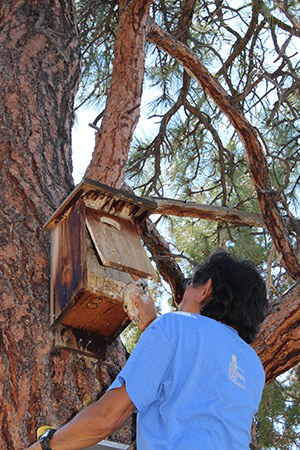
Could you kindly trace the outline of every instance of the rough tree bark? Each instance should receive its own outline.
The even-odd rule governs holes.
[[[60,425],[108,386],[126,361],[123,349],[118,342],[110,350],[110,356],[105,363],[99,365],[93,360],[55,349],[49,330],[49,275],[48,271],[49,237],[42,229],[42,225],[72,188],[71,165],[71,129],[73,118],[73,103],[80,74],[79,49],[73,0],[34,1],[16,0],[2,0],[0,14],[0,184],[1,188],[0,219],[1,236],[0,243],[0,405],[0,448],[12,450],[22,448],[34,440],[36,427],[45,424]],[[132,431],[128,428],[122,434],[130,440]]]
[[[191,217],[214,221],[224,222],[240,226],[259,227],[266,228],[266,226],[261,215],[257,214],[249,213],[239,210],[231,208],[208,205],[171,199],[150,197],[157,203],[157,207],[155,213],[163,215],[172,215],[182,217]]]
[[[300,310],[299,306],[300,290],[300,281],[294,285],[282,296],[275,301],[271,306],[270,313],[263,324],[258,336],[252,344],[262,361],[265,369],[267,383],[276,377],[297,364],[300,360],[299,350],[300,346]]]
[[[119,20],[114,52],[114,63],[107,104],[96,140],[92,161],[87,170],[85,176],[119,188],[124,184],[126,164],[133,133],[139,118],[144,72],[146,32],[148,13],[152,0],[121,0],[119,4]]]

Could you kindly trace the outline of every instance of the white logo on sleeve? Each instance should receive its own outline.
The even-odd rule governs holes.
[[[238,367],[237,356],[238,355],[233,354],[229,363],[228,373],[228,377],[230,381],[231,381],[241,388],[245,390],[245,377],[241,374],[246,372],[245,371]]]

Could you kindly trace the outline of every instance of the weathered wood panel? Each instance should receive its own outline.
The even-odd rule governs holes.
[[[86,240],[85,217],[84,205],[81,199],[67,212],[63,220],[59,222],[53,230],[51,234],[51,288],[50,301],[51,305],[50,312],[50,323],[53,323],[54,319],[62,312],[76,293],[83,289],[87,281],[86,258]]]
[[[124,284],[127,284],[133,280],[132,276],[128,273],[117,270],[103,266],[98,254],[95,246],[87,229],[86,243],[87,259],[87,282],[88,286],[92,289],[97,290],[101,289],[102,285],[102,280],[97,277],[104,278],[117,281]],[[111,286],[107,285],[106,291],[102,294],[107,295],[106,293],[107,289],[111,288],[111,297],[119,299],[121,302],[120,294],[114,285]]]
[[[130,274],[103,266],[88,232],[85,221],[85,208],[82,199],[69,209],[64,219],[58,223],[52,231],[52,268],[51,305],[52,329],[55,335],[55,342],[58,347],[72,349],[90,356],[103,358],[105,353],[103,342],[112,342],[130,322],[123,308],[123,294],[124,288],[132,279]]]
[[[51,216],[44,225],[45,230],[51,231],[59,221],[63,219],[67,212],[80,198],[84,201],[85,205],[91,208],[103,211],[110,214],[132,220],[139,224],[146,220],[156,207],[156,203],[149,198],[140,197],[123,190],[116,189],[110,186],[89,179],[85,179],[80,183],[76,187],[61,204]]]
[[[87,226],[98,253],[103,265],[117,269],[135,274],[142,277],[150,277],[154,278],[156,275],[148,257],[141,243],[139,230],[137,226],[127,220],[88,208],[86,208],[86,216]]]
[[[117,334],[122,331],[129,321],[123,309],[123,304],[117,300],[112,300],[112,299],[87,290],[83,293],[79,293],[72,301],[70,305],[65,310],[59,319],[59,323],[76,328],[97,333],[111,340]]]

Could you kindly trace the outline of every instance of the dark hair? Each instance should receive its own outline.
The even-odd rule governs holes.
[[[268,308],[268,303],[265,284],[256,267],[251,262],[236,259],[227,252],[223,251],[219,251],[203,261],[195,270],[193,278],[193,288],[203,284],[210,279],[212,280],[212,295],[204,305],[200,314],[214,319],[236,328],[241,338],[250,344],[253,341],[260,325],[263,321],[267,314]]]

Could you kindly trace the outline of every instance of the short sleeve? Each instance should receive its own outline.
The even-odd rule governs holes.
[[[174,348],[160,324],[160,317],[150,325],[142,335],[135,349],[122,370],[116,379],[110,387],[109,390],[121,387],[125,383],[127,393],[139,412],[144,408],[157,400],[159,396],[160,385],[165,381],[166,374],[174,355]]]

